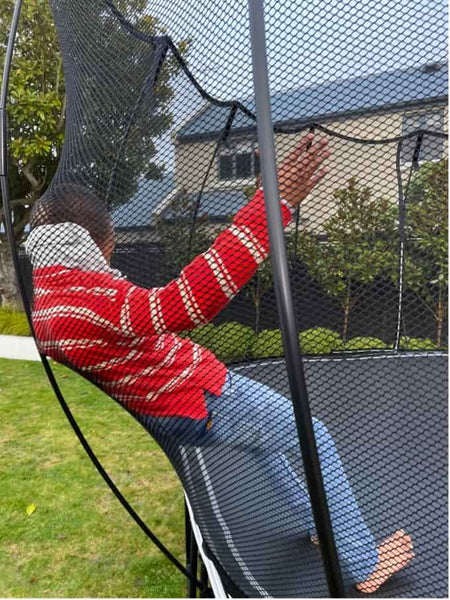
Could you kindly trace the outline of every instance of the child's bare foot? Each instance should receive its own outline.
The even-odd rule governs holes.
[[[404,568],[414,557],[412,537],[403,530],[398,530],[386,539],[378,548],[378,563],[374,572],[369,576],[367,580],[356,585],[356,589],[361,592],[369,594],[374,592],[393,575],[398,571]]]

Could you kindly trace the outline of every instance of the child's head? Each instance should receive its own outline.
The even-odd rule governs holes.
[[[32,209],[30,223],[32,229],[42,225],[56,224],[67,222],[71,222],[81,226],[88,231],[91,237],[98,246],[108,262],[114,249],[114,229],[106,202],[99,199],[94,192],[87,188],[77,184],[60,184],[51,187],[36,203]]]

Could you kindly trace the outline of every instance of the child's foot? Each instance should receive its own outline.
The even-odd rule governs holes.
[[[361,592],[369,594],[374,592],[392,576],[398,571],[404,568],[414,557],[412,537],[403,530],[398,530],[378,546],[378,563],[374,572],[369,576],[367,580],[356,585],[356,589]]]

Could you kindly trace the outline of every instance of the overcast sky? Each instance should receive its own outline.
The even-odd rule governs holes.
[[[266,0],[266,24],[271,85],[273,91],[313,84],[320,81],[353,76],[421,64],[446,57],[446,3],[442,0],[322,0]],[[151,13],[158,16],[174,40],[191,37],[192,45],[189,60],[192,69],[203,84],[221,98],[244,97],[251,95],[251,68],[247,1],[241,0],[150,0]]]

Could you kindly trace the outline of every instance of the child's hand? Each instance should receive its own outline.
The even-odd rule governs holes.
[[[294,207],[300,203],[312,190],[328,171],[327,167],[319,169],[324,160],[330,156],[330,150],[328,147],[328,141],[325,137],[318,142],[313,143],[315,135],[311,133],[300,140],[281,165],[278,171],[278,175],[280,194],[282,198]]]

